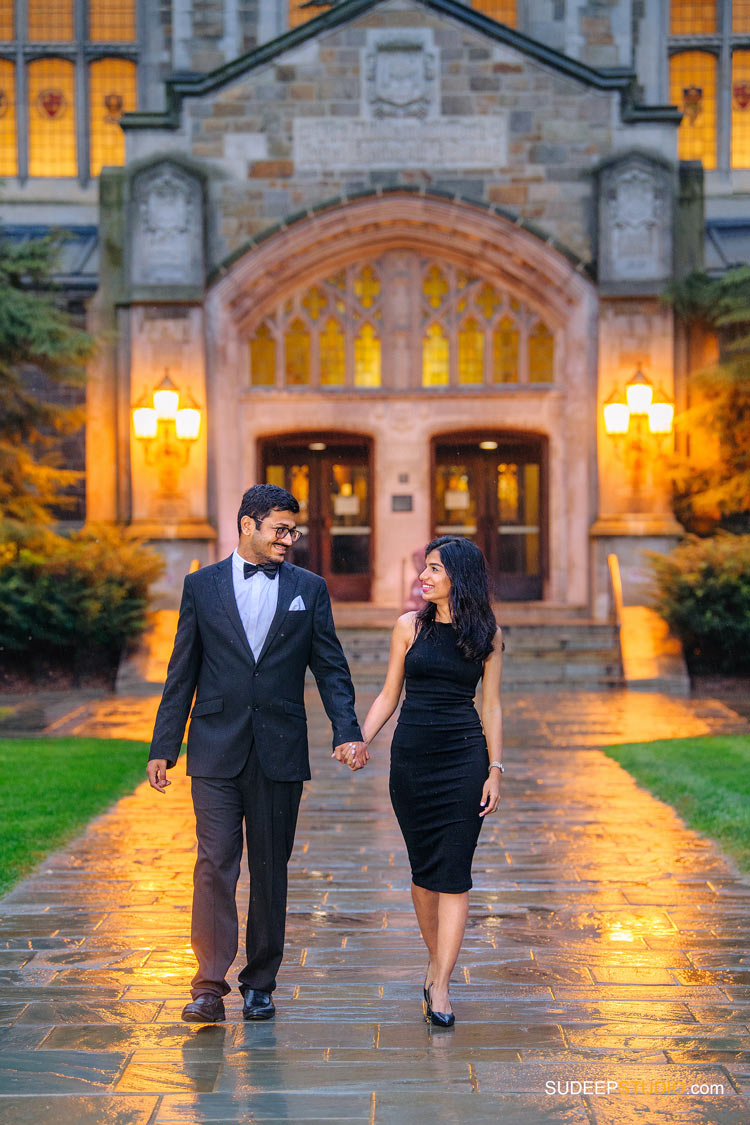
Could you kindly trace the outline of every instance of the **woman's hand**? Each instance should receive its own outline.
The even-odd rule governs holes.
[[[482,800],[480,806],[480,817],[484,817],[488,813],[492,813],[497,810],[500,800],[500,771],[497,769],[491,769],[482,791]]]

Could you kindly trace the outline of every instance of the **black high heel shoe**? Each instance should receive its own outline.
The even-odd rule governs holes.
[[[444,1028],[451,1028],[455,1023],[455,1016],[453,1012],[447,1013],[437,1012],[432,1009],[431,998],[431,986],[426,990],[427,998],[427,1021],[434,1026]]]

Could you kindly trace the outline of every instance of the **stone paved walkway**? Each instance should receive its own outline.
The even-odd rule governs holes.
[[[750,879],[738,877],[716,848],[684,828],[670,809],[639,790],[624,771],[595,747],[609,742],[748,727],[722,704],[629,693],[517,696],[507,701],[508,769],[502,812],[484,829],[477,854],[470,926],[452,987],[457,1023],[453,1032],[433,1031],[421,1021],[420,1000],[424,958],[411,909],[405,852],[387,800],[387,737],[380,736],[369,770],[353,776],[329,759],[327,725],[314,692],[309,692],[315,780],[306,787],[291,870],[287,946],[272,1024],[244,1025],[236,991],[228,999],[228,1022],[215,1027],[191,1028],[178,1020],[193,967],[188,943],[193,834],[188,787],[180,768],[164,801],[144,785],[101,818],[67,851],[55,855],[0,903],[0,1122],[95,1125],[335,1121],[419,1124],[423,1122],[729,1122],[750,1121],[750,979],[746,941],[750,922]],[[115,698],[99,704],[87,700],[54,731],[147,738],[157,700]]]

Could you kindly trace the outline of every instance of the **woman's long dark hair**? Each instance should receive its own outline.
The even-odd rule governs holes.
[[[491,608],[486,561],[482,552],[473,542],[464,537],[446,535],[435,538],[425,548],[425,557],[436,549],[450,581],[450,598],[453,623],[458,635],[458,647],[465,659],[475,662],[483,662],[492,651],[497,625]],[[416,615],[416,629],[428,635],[435,631],[436,605],[428,602]]]

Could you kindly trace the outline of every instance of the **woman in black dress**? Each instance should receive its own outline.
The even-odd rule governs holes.
[[[500,694],[503,642],[490,605],[485,559],[477,546],[464,537],[442,536],[429,543],[420,581],[425,608],[400,616],[394,630],[386,680],[363,725],[364,740],[369,743],[396,709],[405,679],[406,693],[391,748],[390,790],[392,803],[407,847],[412,871],[412,899],[429,958],[424,988],[427,1019],[437,1026],[450,1027],[454,1023],[448,984],[462,944],[468,912],[468,892],[472,885],[471,864],[483,818],[498,808],[502,768],[502,724]],[[474,705],[474,693],[481,677],[483,689],[481,722]]]

